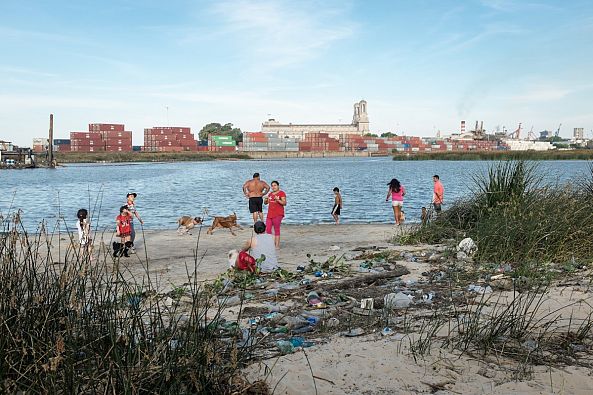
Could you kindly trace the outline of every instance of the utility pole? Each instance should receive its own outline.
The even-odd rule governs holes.
[[[48,150],[49,164],[48,164],[50,168],[55,168],[55,166],[53,154],[53,114],[50,114],[49,135]]]

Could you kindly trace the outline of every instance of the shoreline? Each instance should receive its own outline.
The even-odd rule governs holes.
[[[168,153],[139,152],[121,153],[97,152],[98,153],[59,152],[55,153],[58,165],[76,164],[157,163],[196,162],[223,160],[227,161],[260,160],[309,159],[372,158],[383,158],[390,157],[395,161],[477,161],[520,160],[549,161],[562,160],[593,160],[593,149],[578,149],[580,150],[526,151],[487,151],[445,152],[394,153],[384,152],[352,151],[315,151],[311,152],[269,151],[237,151],[232,153],[212,152],[190,152]],[[42,169],[48,167],[41,161],[36,167]]]

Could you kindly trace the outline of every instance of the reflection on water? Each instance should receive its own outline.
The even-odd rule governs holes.
[[[0,171],[0,211],[4,214],[17,208],[23,209],[23,222],[29,231],[34,231],[41,220],[46,219],[52,225],[61,214],[69,224],[74,223],[77,209],[84,207],[89,208],[102,226],[111,226],[128,191],[138,192],[137,206],[147,228],[158,229],[175,227],[175,221],[181,215],[200,216],[205,207],[213,215],[227,215],[235,211],[242,223],[250,223],[247,201],[241,190],[244,181],[257,171],[268,183],[276,179],[288,196],[285,223],[312,223],[331,222],[331,210],[333,203],[332,189],[336,186],[342,191],[344,203],[341,220],[345,223],[393,221],[390,204],[385,202],[388,181],[394,177],[399,179],[406,188],[407,193],[404,205],[408,221],[419,220],[421,206],[429,205],[432,194],[432,174],[439,174],[445,187],[445,204],[469,194],[472,175],[486,170],[488,162],[418,161],[393,161],[389,158],[338,158],[334,159],[304,159],[261,161],[233,161],[100,165],[72,165],[54,170],[44,169]],[[585,161],[541,161],[539,169],[549,182],[561,182],[584,174],[588,165]]]

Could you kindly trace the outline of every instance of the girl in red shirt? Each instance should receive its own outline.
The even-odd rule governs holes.
[[[282,220],[284,216],[284,208],[286,205],[286,196],[285,192],[279,189],[279,183],[276,181],[272,181],[271,186],[272,191],[268,194],[264,200],[264,203],[268,205],[268,209],[266,221],[266,231],[268,234],[272,234],[272,227],[274,230],[274,239],[276,248],[279,248],[280,244],[280,228]]]
[[[129,211],[127,206],[120,206],[120,214],[116,218],[116,236],[121,237],[121,243],[125,246],[124,250],[124,254],[126,257],[129,256],[129,250],[132,244],[131,241],[131,226],[132,217]]]

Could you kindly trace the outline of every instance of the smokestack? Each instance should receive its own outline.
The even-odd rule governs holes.
[[[54,167],[53,160],[53,114],[50,114],[49,138],[48,146],[49,162],[49,167]]]
[[[484,129],[483,128],[483,121],[481,121],[480,124],[480,131],[481,133]]]
[[[465,133],[465,121],[463,120],[462,119],[461,124],[460,132],[461,134]]]

